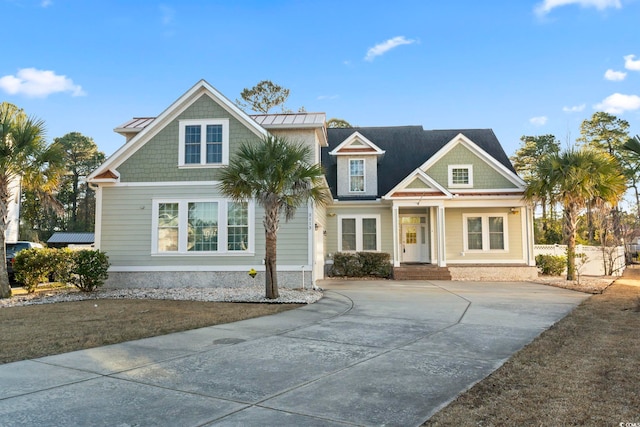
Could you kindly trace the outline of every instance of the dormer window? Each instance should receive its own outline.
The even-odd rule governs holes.
[[[349,192],[365,192],[365,177],[364,170],[365,166],[364,159],[349,159]]]
[[[228,164],[229,154],[228,143],[229,145],[229,128],[227,119],[211,119],[209,120],[180,120],[179,125],[179,166],[184,167],[188,167],[219,166]]]
[[[448,186],[451,188],[469,188],[473,186],[473,165],[449,165],[448,170]]]

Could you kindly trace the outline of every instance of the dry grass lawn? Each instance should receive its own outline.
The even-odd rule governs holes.
[[[584,302],[569,315],[515,355],[494,373],[462,395],[428,421],[424,426],[521,426],[525,425],[548,426],[581,425],[589,426],[640,425],[640,269],[631,268],[617,281],[600,295],[595,295]]]
[[[193,301],[101,299],[25,306],[0,308],[0,323],[2,330],[2,338],[0,348],[0,363],[6,363],[143,338],[262,316],[300,307],[300,304],[264,304],[242,303],[204,302]]]

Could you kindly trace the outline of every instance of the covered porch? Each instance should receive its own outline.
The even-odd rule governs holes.
[[[393,256],[394,279],[399,280],[534,280],[537,276],[532,236],[533,218],[532,208],[512,196],[499,201],[475,200],[462,201],[460,197],[452,200],[394,200],[392,204]],[[471,248],[473,232],[469,224],[472,219],[477,223],[492,219],[499,225],[498,232],[485,224],[480,232],[491,245],[480,249]],[[502,246],[498,248],[492,247],[496,238]]]
[[[421,206],[419,201],[408,204],[394,202],[392,209],[393,233],[393,268],[412,266],[429,266],[446,267],[445,251],[444,218],[444,206],[440,203]]]

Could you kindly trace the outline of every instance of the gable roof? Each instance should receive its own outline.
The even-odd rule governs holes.
[[[386,153],[360,133],[356,131],[354,132],[334,149],[328,153],[332,156],[362,154],[372,154],[380,157]]]
[[[257,114],[249,116],[259,124],[267,129],[274,128],[274,129],[281,128],[320,128],[324,126],[326,121],[326,113],[314,113],[300,112],[298,113],[286,113],[264,114]]]
[[[494,133],[491,129],[461,129],[439,130],[424,130],[422,126],[393,126],[390,127],[331,128],[327,129],[329,147],[322,149],[322,162],[327,173],[327,181],[334,198],[337,198],[337,164],[329,153],[356,131],[369,140],[386,153],[384,159],[379,165],[378,182],[378,197],[387,194],[397,185],[460,134],[464,136],[492,157],[501,165],[515,175],[515,170]]]
[[[444,197],[451,198],[452,195],[446,188],[439,184],[420,169],[416,169],[401,182],[392,189],[385,196],[396,198],[403,197]]]
[[[103,177],[106,172],[117,175],[114,170],[138,150],[156,134],[202,96],[208,96],[258,136],[266,136],[268,132],[233,103],[204,80],[201,80],[191,88],[154,119],[149,117],[139,120],[134,119],[115,129],[121,133],[131,133],[135,135],[86,178],[89,182],[93,181],[97,177]],[[101,182],[108,181],[103,178]],[[110,180],[115,182],[117,178]]]

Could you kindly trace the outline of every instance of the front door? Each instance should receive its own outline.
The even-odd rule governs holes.
[[[402,262],[421,262],[421,250],[422,242],[420,242],[420,224],[402,224]]]
[[[411,216],[407,215],[399,217],[401,226],[400,231],[401,254],[400,258],[401,262],[408,263],[422,263],[429,262],[430,257],[429,244],[429,237],[428,233],[429,227],[428,215],[421,215]]]

